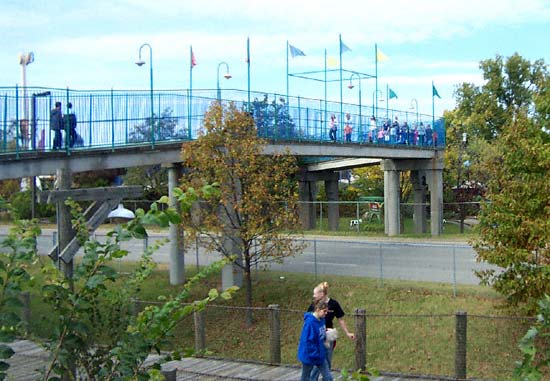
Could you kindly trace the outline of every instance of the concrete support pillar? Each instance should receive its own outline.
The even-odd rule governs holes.
[[[426,171],[426,178],[430,192],[430,207],[431,213],[430,217],[431,221],[431,236],[438,236],[442,233],[443,227],[443,186],[442,169],[430,169]]]
[[[384,210],[385,214],[385,221],[387,221],[387,234],[390,236],[395,236],[400,234],[400,172],[396,170],[385,170],[384,174],[385,183],[384,196],[386,201]]]
[[[299,180],[299,199],[300,203],[299,205],[300,221],[303,228],[308,230],[311,229],[315,229],[316,225],[316,206],[314,202],[316,200],[317,190],[317,186],[316,181],[306,180]]]
[[[59,201],[56,206],[57,210],[58,247],[58,255],[65,249],[73,238],[75,233],[72,227],[71,216],[71,212],[69,207],[65,205],[64,201]],[[63,168],[58,168],[56,172],[56,181],[58,190],[67,190],[71,188],[72,177],[70,170]],[[58,256],[58,267],[69,281],[70,285],[72,289],[73,267],[73,262],[72,258],[69,262],[65,262]]]
[[[184,256],[185,252],[184,245],[184,230],[182,224],[170,224],[169,230],[170,244],[170,285],[179,285],[185,283],[185,269]],[[176,199],[174,191],[178,184],[178,180],[180,176],[180,164],[174,164],[168,167],[168,191],[170,206],[180,212],[179,204]]]
[[[389,204],[388,200],[389,191],[388,193],[389,185],[389,175],[388,171],[384,171],[384,203],[383,207],[384,217],[384,230],[385,234],[388,234],[388,228],[389,224],[388,215],[388,204]]]
[[[338,230],[339,222],[339,207],[338,203],[337,203],[339,199],[338,194],[338,173],[334,173],[331,179],[325,180],[325,191],[328,202],[328,230]]]
[[[419,170],[412,170],[410,173],[410,177],[413,187],[414,197],[413,218],[414,230],[415,234],[421,234],[426,233],[427,229],[427,224],[426,205],[424,205],[426,197],[426,185],[424,177],[423,172]]]

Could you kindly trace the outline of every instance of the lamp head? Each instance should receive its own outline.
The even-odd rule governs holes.
[[[353,89],[354,87],[355,86],[351,83],[347,86],[349,90],[350,89]]]
[[[233,78],[231,77],[233,76],[229,73],[225,73],[227,74],[224,74],[224,78],[227,79]]]
[[[20,54],[19,58],[19,62],[21,65],[25,66],[33,62],[34,62],[34,53],[32,52],[28,53],[26,53]]]
[[[136,65],[141,67],[142,66],[146,63],[144,62],[146,61],[140,60],[134,63],[136,64]]]

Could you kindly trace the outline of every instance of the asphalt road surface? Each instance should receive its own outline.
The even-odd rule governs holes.
[[[495,267],[475,261],[475,253],[469,245],[461,243],[406,242],[397,240],[385,241],[368,240],[361,238],[354,239],[333,237],[320,237],[314,238],[306,237],[307,246],[303,253],[285,259],[283,264],[273,264],[267,265],[274,271],[360,276],[383,279],[396,279],[422,281],[464,284],[478,284],[480,280],[474,275],[474,270],[481,270]],[[202,249],[193,246],[185,254],[185,263],[189,265],[206,265],[220,258],[219,253],[209,253]],[[53,246],[55,235],[53,229],[44,229],[38,240],[38,252],[46,255]],[[130,252],[126,260],[137,260],[141,254],[146,243],[142,240],[131,240],[122,246]],[[152,257],[159,263],[170,263],[169,244],[165,244]],[[155,240],[167,238],[167,233],[152,233],[149,239],[149,244]],[[6,236],[6,227],[0,227],[0,242]],[[100,230],[96,235],[97,239],[102,240],[106,238]]]

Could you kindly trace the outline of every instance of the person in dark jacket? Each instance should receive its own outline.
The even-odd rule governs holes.
[[[298,359],[302,364],[302,368],[301,381],[311,381],[312,370],[317,367],[323,376],[323,381],[333,381],[326,357],[326,336],[325,317],[328,311],[328,304],[322,300],[315,303],[314,312],[308,312],[304,313],[304,323],[301,334],[298,349]]]
[[[50,130],[54,132],[54,137],[52,149],[56,150],[57,149],[61,149],[62,143],[62,136],[61,131],[63,128],[63,117],[61,109],[61,102],[55,102],[55,108],[50,111]]]
[[[66,132],[66,145],[72,148],[75,144],[77,140],[77,134],[76,130],[77,122],[76,115],[71,112],[72,108],[72,104],[70,101],[67,105],[67,113],[63,117],[63,122],[64,128]]]

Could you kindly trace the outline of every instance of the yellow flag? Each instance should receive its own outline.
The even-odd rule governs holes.
[[[388,61],[389,59],[389,57],[381,51],[378,48],[376,53],[377,59],[377,61],[381,62]]]
[[[328,56],[327,59],[327,66],[330,67],[338,67],[338,60],[337,58],[332,56]]]

